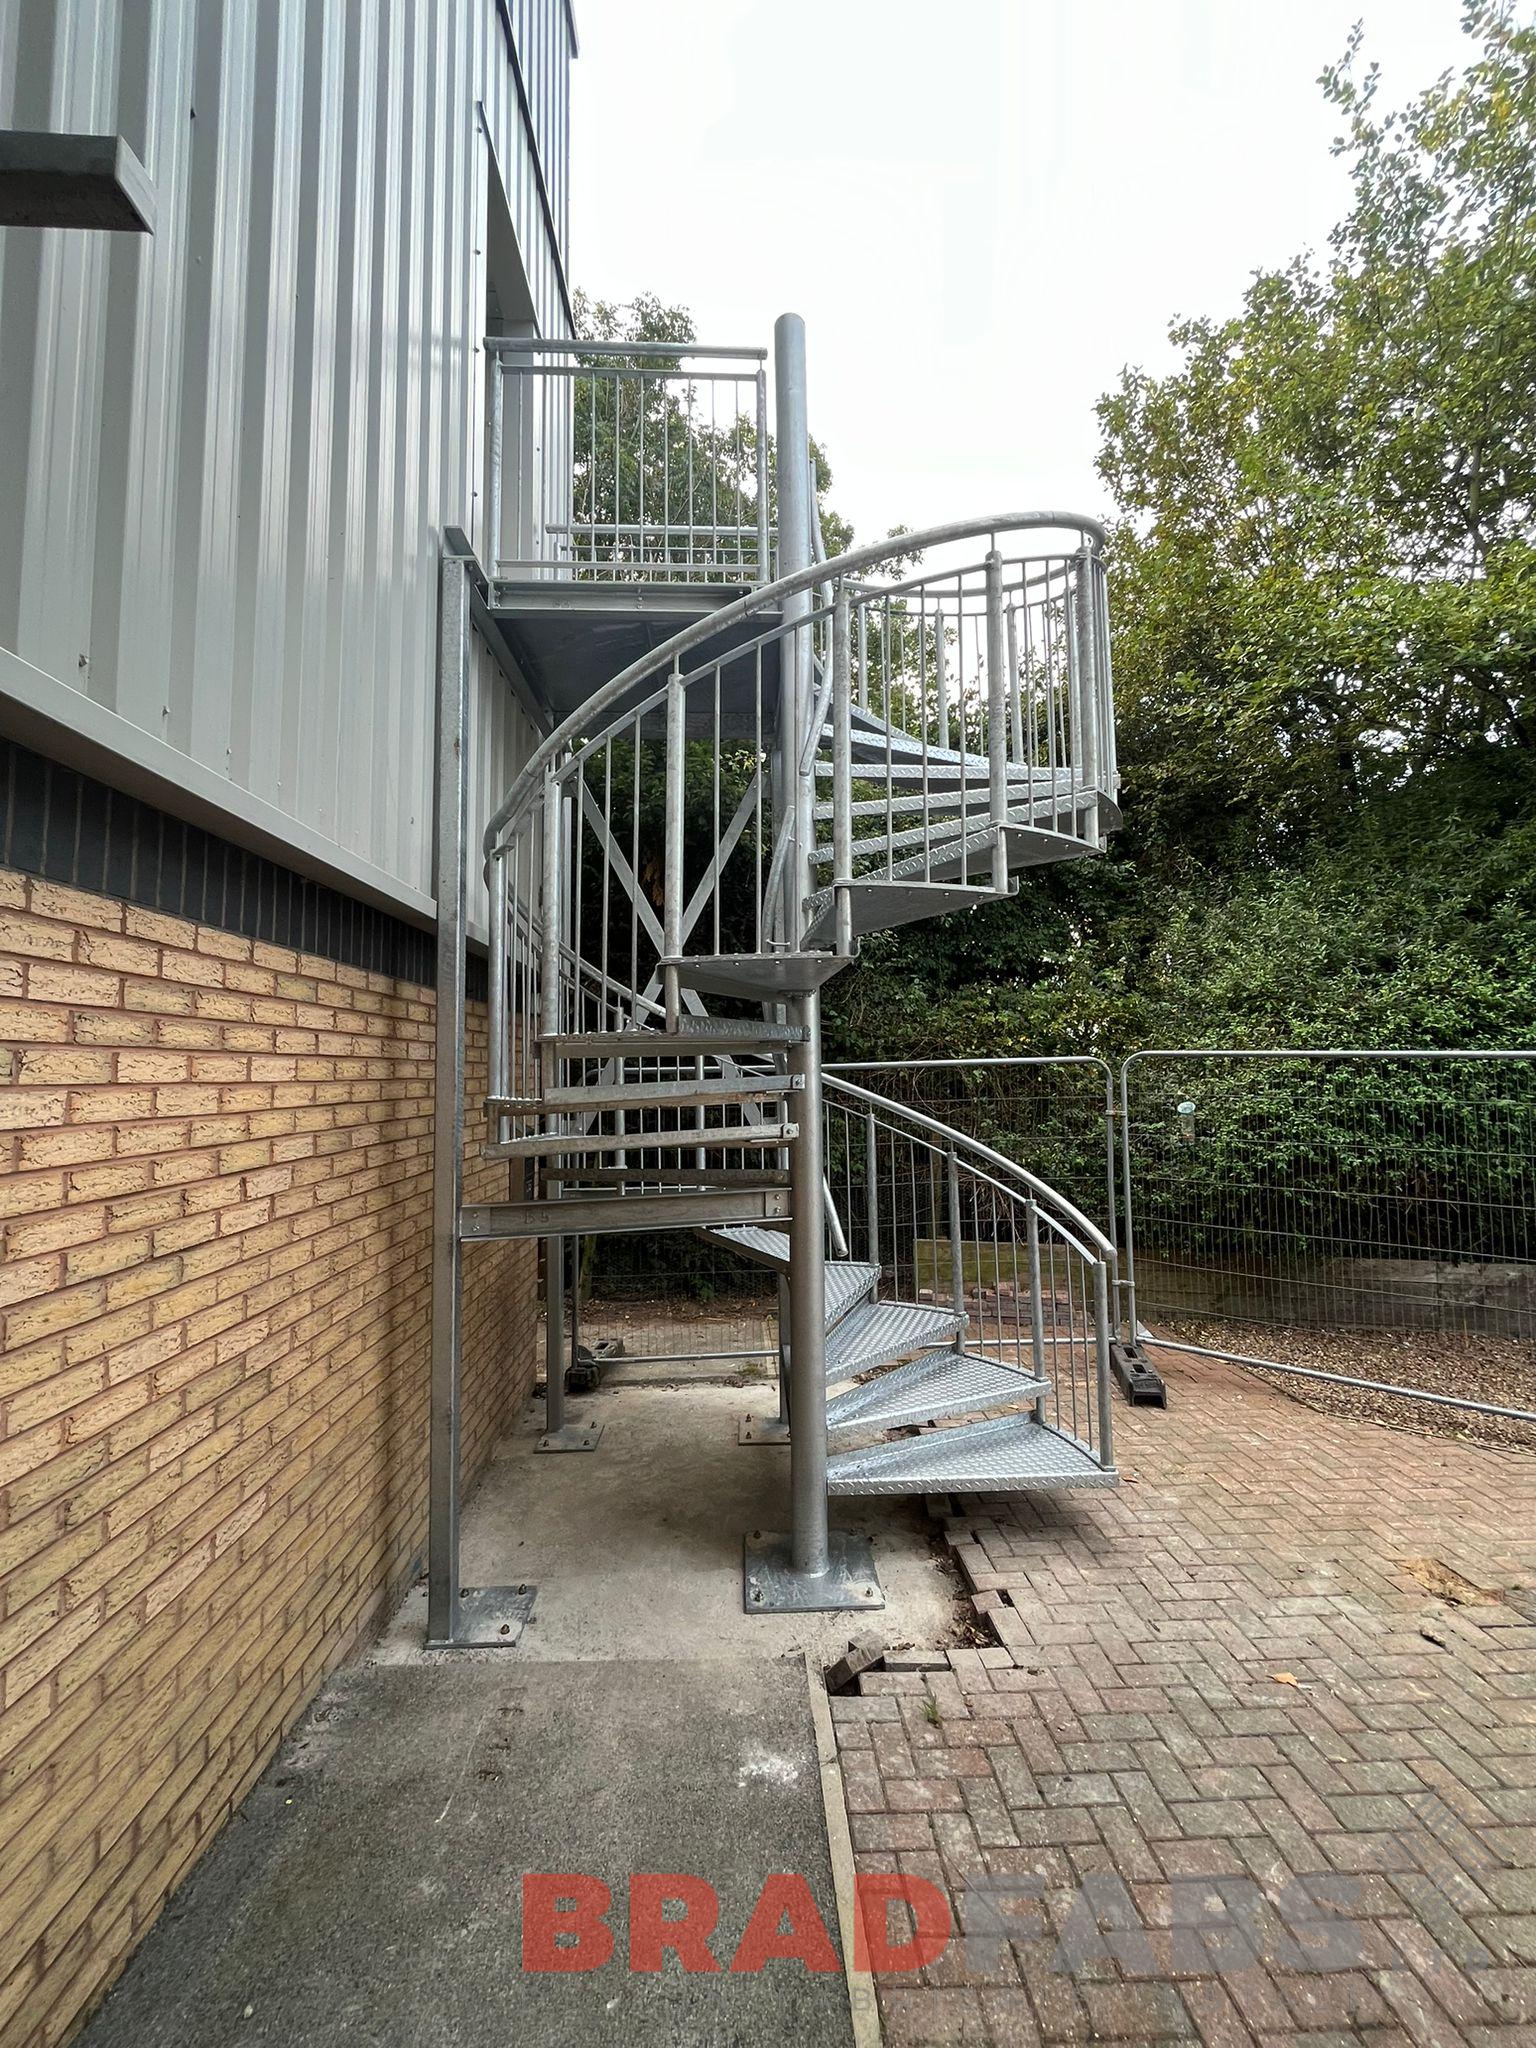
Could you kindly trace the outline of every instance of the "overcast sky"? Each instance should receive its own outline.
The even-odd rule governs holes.
[[[1322,243],[1345,201],[1345,173],[1327,147],[1338,125],[1314,81],[1360,14],[1394,102],[1465,57],[1457,0],[575,0],[582,51],[574,73],[573,280],[598,296],[625,299],[644,289],[692,308],[703,341],[768,342],[776,313],[793,308],[807,320],[811,424],[834,464],[833,501],[868,540],[892,526],[1043,506],[1101,512],[1093,404],[1127,362],[1166,366],[1170,318],[1234,310],[1250,272]]]

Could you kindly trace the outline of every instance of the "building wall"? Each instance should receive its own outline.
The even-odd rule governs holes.
[[[418,917],[429,915],[437,558],[444,525],[482,539],[485,453],[484,326],[490,222],[502,251],[498,288],[539,332],[568,333],[563,265],[570,15],[557,0],[0,0],[0,126],[123,133],[148,167],[157,212],[154,235],[0,230],[0,469],[12,498],[0,530],[0,702],[55,721],[5,728],[43,751],[100,746],[82,765],[101,776],[112,753],[130,765],[129,784],[172,809],[184,795],[229,807],[232,831]],[[530,745],[508,675],[477,662],[477,805],[494,803]]]
[[[357,1647],[420,1568],[426,1529],[433,993],[420,985],[11,870],[0,870],[0,2043],[54,2042],[99,1995],[259,1772],[326,1672]],[[471,1481],[532,1383],[535,1346],[535,1260],[529,1246],[473,1247],[466,1257],[464,1457]],[[484,1089],[485,1017],[470,1007],[470,1095]],[[468,1162],[468,1198],[488,1199],[505,1177]]]

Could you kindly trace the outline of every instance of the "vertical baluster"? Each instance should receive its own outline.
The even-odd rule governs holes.
[[[1032,1359],[1036,1380],[1045,1380],[1046,1372],[1041,1261],[1038,1206],[1031,1196],[1026,1203],[1029,1285],[1030,1290]],[[1042,1393],[1036,1397],[1033,1410],[1034,1420],[1044,1423],[1044,1398]]]
[[[1107,580],[1103,559],[1095,554],[1092,558],[1099,654],[1097,677],[1101,726],[1101,788],[1112,798],[1117,796],[1119,788],[1115,733],[1111,638],[1107,594]]]
[[[684,690],[678,666],[675,662],[666,693],[665,781],[665,841],[663,923],[665,956],[673,963],[682,952],[682,928],[684,876],[684,783],[686,716]],[[670,964],[663,968],[667,1025],[669,1032],[678,1031],[681,1007],[678,967]]]
[[[1077,571],[1074,592],[1074,606],[1079,675],[1077,699],[1079,730],[1080,773],[1085,796],[1092,797],[1101,787],[1099,772],[1099,727],[1097,679],[1097,607],[1093,588],[1094,561],[1086,544],[1076,558]],[[1096,804],[1091,836],[1098,841]]]
[[[868,1245],[869,1262],[877,1267],[881,1265],[879,1218],[880,1211],[878,1165],[877,1128],[874,1112],[870,1111],[865,1113],[864,1128],[866,1161]]]
[[[670,380],[664,377],[657,380],[660,399],[660,430],[662,442],[662,501],[658,533],[660,572],[663,580],[671,580],[673,555],[671,523],[670,466],[671,438]]]
[[[985,566],[986,622],[985,654],[990,823],[994,838],[992,857],[992,881],[995,892],[1006,893],[1008,884],[1007,807],[1008,759],[1008,689],[1004,670],[1005,656],[1001,556],[995,546],[987,554]]]
[[[966,1291],[964,1265],[964,1241],[961,1228],[961,1205],[958,1157],[954,1147],[950,1146],[946,1153],[950,1251],[952,1269],[951,1280],[952,1304],[957,1315],[964,1317],[966,1313]],[[957,1345],[964,1339],[957,1337]]]
[[[1009,701],[1011,717],[1010,723],[1012,760],[1017,768],[1025,765],[1023,702],[1019,669],[1018,625],[1018,607],[1009,604],[1006,613],[1006,627]]]
[[[499,350],[488,353],[487,367],[490,386],[489,467],[485,546],[487,574],[493,583],[499,574],[501,550],[504,384],[504,359]]]
[[[757,505],[757,579],[760,583],[771,579],[769,524],[767,374],[765,365],[760,365],[756,377],[756,443],[755,458]]]
[[[488,1092],[493,1098],[508,1094],[507,1048],[507,873],[505,848],[497,846],[490,859],[490,882],[488,986],[489,1001]]]
[[[610,969],[609,962],[612,862],[605,854],[601,863],[602,874],[601,897],[600,987],[601,993],[598,1029],[607,1030],[610,1007]],[[613,760],[613,741],[611,733],[605,743],[604,759],[603,822],[610,835],[612,830]]]
[[[754,845],[754,908],[755,950],[760,953],[766,950],[764,934],[764,849],[765,793],[767,778],[767,764],[764,752],[763,717],[763,649],[760,641],[754,653],[754,698],[753,759],[756,780],[753,819]]]
[[[894,720],[892,700],[891,633],[891,602],[888,596],[884,600],[883,626],[884,630],[884,669],[882,719],[885,735],[885,800],[886,872],[889,879],[894,867],[894,845],[895,823],[892,731]],[[919,643],[920,681],[923,658],[921,637]]]
[[[559,961],[561,902],[560,879],[561,802],[559,782],[554,768],[548,769],[544,779],[542,872],[541,883],[541,1036],[554,1037],[560,1030],[559,995]]]
[[[639,847],[640,837],[642,734],[642,713],[637,712],[634,721],[630,870],[632,886],[637,890],[640,870]],[[639,920],[637,904],[631,896],[629,915],[630,927],[630,979],[632,1024],[637,1028],[643,1023],[639,1008],[641,986],[638,967],[639,949]]]
[[[1101,1260],[1095,1268],[1095,1298],[1098,1404],[1098,1432],[1096,1448],[1101,1467],[1113,1467],[1111,1364],[1110,1356],[1111,1314],[1106,1267]]]
[[[833,791],[833,880],[835,923],[835,951],[844,957],[853,955],[852,906],[852,851],[853,845],[852,790],[850,658],[850,613],[846,586],[839,580],[832,627]]]
[[[935,713],[935,733],[938,746],[947,749],[951,744],[950,694],[947,645],[943,611],[936,591],[933,636]],[[926,628],[926,608],[927,596],[925,588],[921,601],[922,626]],[[925,732],[927,725],[925,689],[923,721]],[[926,634],[920,630],[920,649]],[[922,658],[920,654],[920,680]]]

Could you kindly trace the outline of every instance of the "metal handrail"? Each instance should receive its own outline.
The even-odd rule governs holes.
[[[1113,1470],[1111,1357],[1115,1252],[1110,1240],[1063,1195],[1016,1162],[933,1117],[824,1072],[825,1113],[864,1125],[866,1222],[871,1240],[869,1258],[885,1264],[881,1247],[885,1225],[896,1229],[897,1263],[901,1261],[899,1206],[893,1194],[888,1215],[883,1217],[877,1133],[943,1164],[942,1180],[930,1170],[930,1187],[943,1187],[934,1222],[947,1210],[951,1280],[956,1311],[968,1315],[963,1278],[965,1187],[1002,1197],[1010,1219],[1023,1211],[1023,1237],[1028,1249],[1032,1349],[1036,1376],[1043,1379],[1046,1350],[1057,1351],[1051,1373],[1060,1426],[1063,1397],[1060,1363],[1063,1350],[1068,1360],[1064,1400],[1072,1425],[1062,1431],[1086,1447],[1106,1470]],[[1084,1285],[1075,1309],[1068,1267],[1068,1334],[1047,1336],[1042,1316],[1041,1227],[1055,1246],[1083,1263]],[[993,1209],[993,1246],[1001,1301],[1002,1288],[996,1213]],[[921,1240],[914,1212],[909,1255],[916,1266]],[[1019,1224],[1009,1221],[1003,1242],[1019,1243]],[[1043,1400],[1036,1402],[1035,1420],[1045,1422]],[[1005,1344],[999,1311],[998,1341]],[[980,1224],[980,1210],[973,1210],[972,1224]],[[1092,1310],[1086,1298],[1091,1278]],[[850,1151],[849,1182],[854,1180]]]
[[[1107,539],[1106,528],[1086,516],[1054,511],[998,514],[985,518],[949,522],[847,551],[826,563],[817,563],[766,584],[686,627],[621,671],[553,730],[534,751],[485,827],[482,850],[489,858],[504,827],[541,793],[545,771],[578,740],[592,735],[596,720],[646,677],[678,666],[681,656],[751,617],[834,578],[845,578],[891,558],[1005,531],[1075,531],[1085,536],[1094,554],[1101,554]]]
[[[823,1090],[846,1094],[870,1108],[892,1114],[944,1139],[946,1146],[973,1154],[985,1163],[990,1173],[1001,1172],[1021,1180],[1034,1198],[1052,1205],[1094,1249],[1083,1254],[1113,1265],[1117,1250],[1109,1237],[1066,1197],[1019,1163],[974,1138],[924,1113],[851,1083],[826,1068],[823,1073]]]
[[[576,353],[631,357],[665,356],[683,358],[766,361],[768,352],[764,347],[737,347],[666,341],[601,341],[588,337],[527,337],[486,335],[482,344],[490,351],[498,353]]]

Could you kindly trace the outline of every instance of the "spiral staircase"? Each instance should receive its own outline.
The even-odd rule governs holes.
[[[1109,1377],[1115,1247],[1088,1217],[1021,1165],[962,1133],[822,1070],[818,991],[854,964],[867,936],[1013,895],[1026,869],[1098,853],[1118,814],[1101,531],[1091,521],[1050,511],[959,522],[821,560],[805,457],[803,370],[782,322],[778,365],[779,577],[697,616],[614,674],[547,735],[490,819],[482,844],[489,911],[490,1070],[484,1154],[511,1167],[509,1200],[460,1210],[457,1241],[524,1235],[548,1240],[548,1449],[589,1448],[595,1435],[564,1415],[565,1246],[598,1231],[696,1231],[779,1276],[785,1368],[779,1430],[790,1442],[792,1530],[747,1546],[744,1600],[759,1609],[879,1604],[868,1549],[828,1528],[828,1497],[1113,1485]]]

